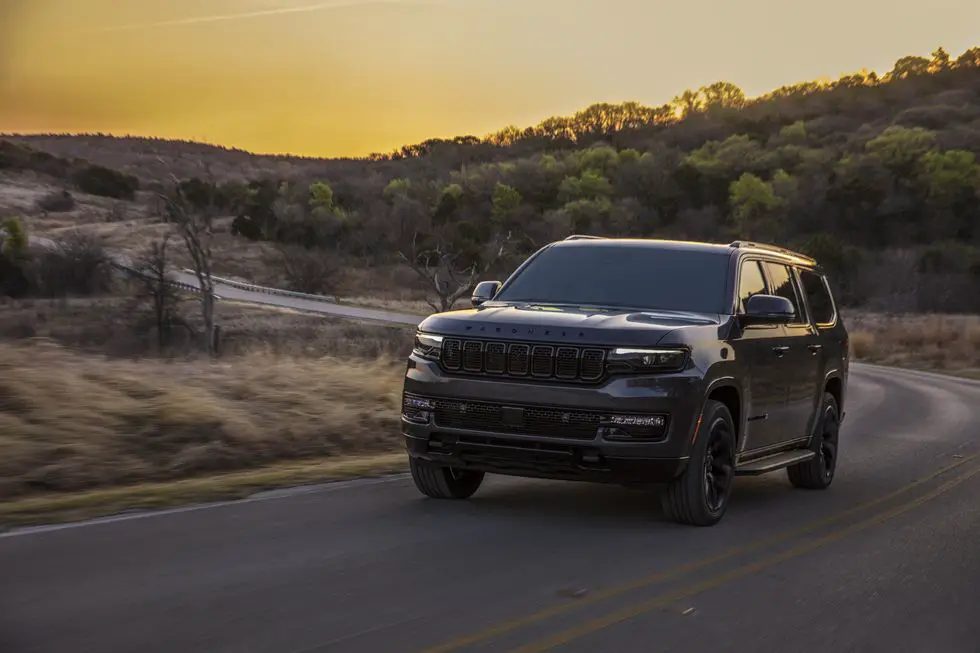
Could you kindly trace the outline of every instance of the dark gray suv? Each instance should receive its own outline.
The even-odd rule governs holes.
[[[476,492],[487,472],[526,477],[615,483],[630,486],[662,486],[662,505],[670,519],[694,525],[715,525],[726,511],[734,477],[786,469],[793,486],[825,490],[834,478],[848,377],[848,337],[826,277],[814,259],[782,248],[747,242],[720,244],[573,236],[537,250],[503,283],[485,280],[474,289],[471,309],[434,314],[420,324],[406,371],[401,422],[416,487],[428,497],[464,499]]]

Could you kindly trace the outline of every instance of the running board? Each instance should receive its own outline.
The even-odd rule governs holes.
[[[772,455],[738,464],[735,471],[736,475],[743,476],[750,476],[759,475],[778,470],[814,458],[816,453],[810,450],[793,450]]]

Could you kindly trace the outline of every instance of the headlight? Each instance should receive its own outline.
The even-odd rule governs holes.
[[[685,349],[678,349],[668,348],[662,349],[618,348],[613,350],[608,354],[607,361],[611,367],[626,367],[639,371],[677,371],[683,369],[687,362],[689,352]]]
[[[439,361],[443,340],[443,336],[417,332],[415,336],[413,354],[427,360]]]

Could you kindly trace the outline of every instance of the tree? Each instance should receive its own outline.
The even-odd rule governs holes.
[[[866,150],[877,158],[886,166],[903,175],[907,175],[912,172],[921,156],[935,147],[935,133],[919,127],[908,128],[896,125],[888,127],[880,134],[866,143]]]
[[[746,107],[747,101],[744,92],[737,86],[729,82],[720,81],[704,87],[699,90],[699,94],[702,98],[704,108],[709,111],[723,109],[740,109]]]
[[[171,189],[161,196],[165,204],[168,221],[173,224],[183,244],[185,252],[191,261],[193,271],[198,282],[202,316],[204,324],[204,346],[210,357],[217,354],[217,345],[215,323],[215,297],[212,273],[212,246],[214,233],[213,222],[219,213],[214,201],[214,194],[209,194],[206,199],[192,204],[188,201],[175,178]]]
[[[909,56],[898,59],[888,77],[893,80],[899,80],[911,77],[926,75],[930,72],[931,60],[920,56]]]
[[[281,244],[276,246],[279,262],[283,270],[289,289],[298,292],[313,294],[326,294],[332,292],[335,286],[335,279],[339,269],[335,261],[325,249],[315,247],[309,248],[288,244]]]
[[[464,258],[461,252],[455,251],[450,243],[443,241],[437,241],[428,246],[422,245],[420,236],[417,232],[412,240],[407,252],[400,253],[403,259],[422,281],[435,299],[426,299],[427,304],[435,310],[441,312],[450,310],[456,302],[470,292],[478,278],[505,255],[510,236],[496,237],[486,244],[479,260],[467,264],[460,261]]]
[[[29,238],[21,220],[19,218],[11,217],[4,221],[3,226],[2,254],[13,264],[20,265],[24,263],[29,255]]]
[[[980,68],[980,47],[974,47],[965,51],[956,59],[956,68]]]
[[[0,231],[0,291],[14,297],[24,296],[29,292],[31,283],[27,275],[27,268],[30,257],[29,239],[21,221],[17,218],[8,218]]]
[[[730,191],[730,200],[734,221],[739,237],[772,240],[778,227],[777,217],[774,212],[783,205],[783,200],[775,194],[772,184],[768,183],[751,173],[744,173],[738,180],[732,183]]]
[[[929,65],[928,72],[933,74],[950,70],[952,67],[952,62],[949,54],[944,48],[940,47],[930,55],[932,57]]]
[[[614,192],[613,187],[608,179],[595,170],[586,170],[578,177],[566,177],[562,182],[559,189],[559,196],[567,202],[584,199],[609,198]]]
[[[159,239],[151,242],[137,258],[134,279],[137,286],[137,291],[134,297],[137,309],[146,304],[150,307],[150,319],[157,338],[158,351],[163,351],[169,343],[174,327],[179,325],[189,329],[189,325],[179,316],[180,293],[170,282],[169,270],[171,255],[170,245],[173,234],[169,231]]]
[[[309,185],[309,205],[311,209],[319,209],[333,212],[335,208],[334,201],[334,193],[330,185],[324,182],[315,182]]]
[[[948,150],[943,152],[935,151],[927,152],[920,159],[923,180],[927,189],[928,198],[938,203],[944,204],[960,200],[972,201],[976,199],[975,194],[980,188],[980,165],[976,161],[976,156],[971,152],[960,150]]]

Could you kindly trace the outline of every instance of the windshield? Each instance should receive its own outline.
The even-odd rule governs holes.
[[[564,304],[615,307],[629,307],[712,313],[728,313],[731,306],[726,296],[729,255],[725,252],[685,250],[653,247],[643,244],[631,245],[590,243],[585,246],[553,246],[542,252],[495,297],[494,301]]]

